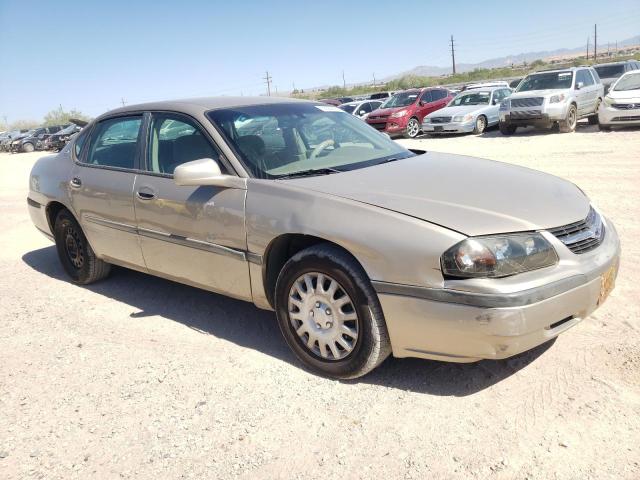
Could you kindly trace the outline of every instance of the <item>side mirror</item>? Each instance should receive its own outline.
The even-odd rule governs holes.
[[[174,175],[174,182],[180,186],[215,186],[225,188],[231,188],[246,189],[246,180],[238,177],[222,174],[219,165],[215,160],[208,158],[204,158],[184,163],[175,168]]]
[[[579,90],[583,88],[584,87],[584,83],[582,82],[578,82],[576,85],[576,90]]]
[[[500,100],[496,98],[494,98],[492,102],[493,105],[496,105],[500,103]]]
[[[425,105],[425,104],[422,100],[420,101],[419,102],[419,106],[421,106],[421,107]]]
[[[359,116],[365,115],[367,112],[364,110],[360,110],[358,113]]]

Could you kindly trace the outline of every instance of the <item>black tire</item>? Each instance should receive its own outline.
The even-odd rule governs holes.
[[[420,123],[417,118],[413,117],[408,120],[407,125],[403,134],[404,138],[415,138],[419,135],[421,128]],[[414,128],[414,125],[417,125],[417,128]]]
[[[299,360],[312,371],[337,379],[351,379],[365,375],[385,360],[391,352],[391,345],[382,310],[377,296],[363,268],[350,254],[333,245],[324,243],[313,246],[299,252],[289,259],[282,269],[276,282],[275,305],[279,326],[287,343]],[[344,359],[324,359],[310,350],[296,332],[290,315],[289,296],[295,281],[302,275],[317,272],[336,280],[342,289],[353,301],[354,310],[357,314],[358,336],[351,352]]]
[[[588,116],[588,121],[589,125],[595,125],[599,124],[598,110],[599,110],[601,103],[601,99],[598,99],[596,103],[595,113],[592,115]]]
[[[33,152],[35,150],[35,146],[31,143],[24,143],[21,148],[22,152],[29,153]]]
[[[568,109],[566,118],[558,122],[559,130],[562,133],[570,133],[575,131],[577,124],[577,108],[575,104],[571,104]]]
[[[475,135],[481,134],[486,130],[487,126],[487,120],[485,116],[484,115],[480,115],[476,120],[475,126],[474,127],[473,134],[477,134]]]
[[[509,136],[509,135],[513,135],[516,131],[517,130],[517,126],[508,124],[509,123],[500,122],[499,125],[499,129],[501,133],[501,134]]]
[[[611,126],[609,125],[598,123],[599,130],[602,131],[611,131]]]
[[[107,277],[110,271],[111,265],[97,258],[78,223],[71,213],[67,210],[61,210],[57,215],[54,228],[54,236],[58,255],[63,267],[74,283],[85,285],[92,283]]]

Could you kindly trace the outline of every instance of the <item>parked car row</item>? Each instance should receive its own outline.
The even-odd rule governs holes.
[[[31,129],[16,130],[0,133],[0,151],[16,153],[29,152],[44,150],[49,150],[58,151],[62,149],[73,135],[79,132],[86,122],[78,120],[73,120],[72,123],[61,125],[42,127]]]
[[[510,82],[500,81],[467,84],[455,89],[440,87],[417,88],[395,93],[376,105],[372,99],[375,94],[368,98],[355,98],[348,97],[320,100],[361,118],[377,130],[395,136],[414,138],[422,132],[431,135],[451,133],[468,133],[481,134],[489,127],[498,126],[502,134],[513,135],[519,127],[532,126],[557,129],[561,132],[574,132],[579,119],[588,119],[590,124],[600,124],[601,129],[606,130],[615,125],[635,124],[640,121],[635,103],[616,103],[615,99],[635,99],[634,94],[617,92],[607,97],[609,90],[622,76],[640,72],[640,62],[631,60],[599,65],[554,69],[535,72]],[[625,80],[624,85],[634,85],[635,80]],[[389,95],[388,91],[379,95]]]

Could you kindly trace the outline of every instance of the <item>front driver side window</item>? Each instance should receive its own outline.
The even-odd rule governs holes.
[[[176,167],[186,162],[206,158],[218,160],[218,154],[200,130],[194,123],[184,117],[168,114],[155,114],[151,126],[149,153],[149,170],[155,173],[168,174],[173,174]]]
[[[121,117],[104,120],[98,123],[92,136],[89,150],[86,161],[90,165],[114,167],[129,169],[134,169],[138,138],[142,121],[141,115],[135,117]]]

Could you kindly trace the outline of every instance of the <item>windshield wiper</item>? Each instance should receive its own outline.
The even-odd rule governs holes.
[[[339,169],[328,167],[323,168],[313,169],[304,170],[283,175],[276,177],[276,179],[287,179],[300,177],[322,175],[326,175],[334,173],[340,173],[344,171]]]

